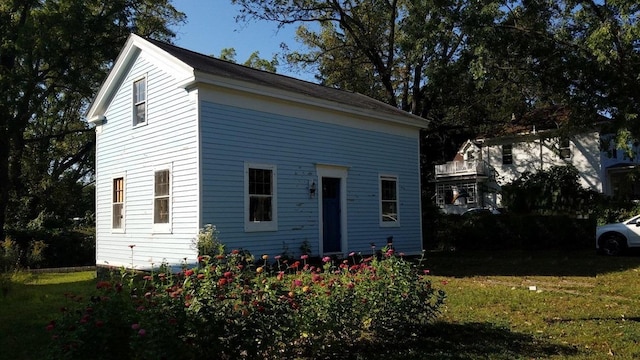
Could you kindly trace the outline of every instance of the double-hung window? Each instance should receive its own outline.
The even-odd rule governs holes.
[[[146,124],[147,120],[147,84],[146,77],[138,80],[134,81],[133,86],[133,125],[135,126],[139,125]]]
[[[512,144],[505,144],[503,145],[502,146],[502,164],[506,165],[513,164],[512,148],[513,150]]]
[[[159,232],[170,232],[171,212],[171,174],[169,169],[163,169],[154,172],[154,194],[153,215],[154,231]]]
[[[389,175],[380,175],[380,180],[379,184],[380,188],[380,226],[399,226],[399,211],[398,188],[398,180],[397,176]]]
[[[112,187],[112,229],[118,231],[124,231],[124,177],[113,178]]]
[[[256,164],[250,164],[246,163],[245,168],[244,184],[245,190],[245,231],[249,232],[260,231],[277,231],[277,199],[276,195],[277,173],[276,166],[272,165]]]
[[[571,159],[572,154],[571,151],[571,143],[569,138],[567,137],[563,137],[558,140],[558,154],[561,159]]]

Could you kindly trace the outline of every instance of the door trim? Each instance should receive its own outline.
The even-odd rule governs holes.
[[[326,255],[323,248],[323,211],[322,192],[323,186],[322,181],[323,177],[336,178],[340,179],[340,217],[341,226],[340,230],[341,234],[341,248],[343,253],[348,250],[348,241],[347,232],[348,228],[347,219],[347,180],[349,167],[340,165],[322,164],[315,164],[319,194],[317,197],[318,211],[318,235],[319,254],[322,256]]]

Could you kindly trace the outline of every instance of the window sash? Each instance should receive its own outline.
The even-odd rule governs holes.
[[[134,114],[134,125],[142,124],[146,122],[146,79],[141,79],[134,82],[133,92]]]
[[[124,193],[124,178],[113,178],[112,215],[112,229],[122,229],[123,227]]]
[[[513,163],[513,159],[512,152],[513,149],[511,144],[504,144],[506,145],[502,145],[502,163],[505,164],[511,164]]]
[[[398,183],[397,178],[393,177],[384,176],[380,178],[380,202],[381,216],[380,220],[382,223],[393,224],[398,223],[398,198],[397,189]]]
[[[273,219],[273,171],[269,169],[249,168],[248,190],[249,198],[249,221],[253,222],[272,221]]]
[[[154,191],[154,224],[168,224],[170,221],[170,174],[169,170],[161,170],[155,172]]]

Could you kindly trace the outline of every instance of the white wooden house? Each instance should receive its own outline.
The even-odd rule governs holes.
[[[500,189],[502,185],[512,182],[525,171],[534,172],[548,169],[553,166],[572,164],[578,171],[580,184],[584,187],[611,196],[619,196],[636,199],[640,199],[640,183],[626,176],[638,166],[640,159],[640,146],[632,144],[630,153],[616,147],[611,136],[602,135],[597,131],[590,131],[579,134],[561,135],[556,131],[536,131],[532,127],[530,131],[500,137],[469,140],[462,145],[452,161],[435,167],[436,202],[446,213],[460,213],[470,208],[484,208],[495,209],[501,207]]]
[[[226,249],[243,248],[255,254],[277,255],[287,249],[291,255],[296,255],[302,243],[310,244],[312,255],[345,254],[351,251],[369,252],[371,242],[381,247],[391,235],[397,250],[410,254],[420,253],[422,246],[420,197],[419,132],[425,120],[362,95],[323,86],[226,62],[168,44],[131,35],[88,111],[87,117],[97,131],[96,164],[96,261],[98,266],[127,266],[141,269],[164,262],[174,265],[195,261],[197,254],[193,245],[199,230],[206,224],[214,224]]]

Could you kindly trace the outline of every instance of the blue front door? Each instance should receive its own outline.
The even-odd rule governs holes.
[[[322,177],[322,198],[323,220],[323,252],[327,253],[342,252],[341,245],[341,210],[340,206],[341,202],[340,197],[340,186],[341,178]]]

